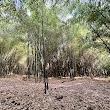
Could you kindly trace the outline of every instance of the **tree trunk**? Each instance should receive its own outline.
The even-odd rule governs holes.
[[[29,34],[27,34],[27,49],[26,47],[27,53],[27,73],[26,73],[29,80],[30,78],[30,62],[29,59],[30,61],[29,57],[30,53],[29,52],[29,44],[30,46],[29,41],[30,43],[29,38]]]
[[[44,16],[43,3],[42,4],[42,39],[43,43],[42,41],[43,45],[43,60],[44,60],[43,64],[43,68],[44,82],[44,87],[45,93],[46,95],[46,91],[48,88],[48,77],[45,69],[46,65],[46,60],[45,56],[46,58],[45,51],[45,45],[44,32]]]
[[[35,34],[34,47],[34,52],[35,50],[34,57],[34,68],[35,66],[34,74],[35,82],[36,84],[38,76],[37,67],[37,36],[38,36],[36,32]]]

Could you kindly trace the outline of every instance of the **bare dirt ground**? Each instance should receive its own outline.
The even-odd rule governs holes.
[[[48,94],[44,94],[44,89],[43,91],[44,86],[43,83],[36,83],[23,81],[19,78],[1,78],[0,81],[0,110],[110,110],[110,81],[100,80],[95,79],[95,80],[88,78],[76,78],[76,80],[66,79],[60,79],[62,80],[54,79],[50,79],[49,82],[49,89],[47,93]]]

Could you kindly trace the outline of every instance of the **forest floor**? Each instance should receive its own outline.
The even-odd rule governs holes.
[[[49,79],[49,89],[47,92],[47,94],[44,94],[44,87],[43,83],[36,83],[29,81],[23,81],[22,78],[0,78],[0,110],[110,110],[110,80],[101,80],[86,78],[77,78],[74,80],[68,79],[55,79],[53,78]]]

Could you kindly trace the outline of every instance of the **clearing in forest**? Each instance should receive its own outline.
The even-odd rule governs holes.
[[[75,80],[67,79],[49,79],[49,89],[47,93],[48,94],[44,94],[44,87],[43,83],[39,83],[27,82],[23,81],[20,79],[4,78],[6,79],[0,79],[0,110],[110,110],[110,81],[96,80],[84,78],[76,78]]]

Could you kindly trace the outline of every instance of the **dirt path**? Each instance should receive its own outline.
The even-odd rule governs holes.
[[[52,79],[49,82],[49,89],[46,95],[44,93],[43,88],[43,84],[41,83],[37,84],[28,82],[25,82],[19,79],[0,79],[0,110],[110,110],[110,82],[101,81],[97,81],[89,79],[77,79],[72,81],[69,79],[58,80]]]

